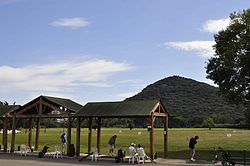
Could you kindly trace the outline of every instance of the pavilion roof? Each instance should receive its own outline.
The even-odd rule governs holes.
[[[13,111],[20,107],[19,105],[0,105],[0,118],[12,111]]]
[[[129,101],[109,102],[90,102],[88,103],[79,110],[75,115],[75,116],[88,117],[146,117],[150,116],[152,112],[156,111],[156,109],[161,108],[159,112],[160,113],[167,115],[168,114],[165,108],[160,101],[156,100],[140,100],[136,101]]]
[[[75,113],[83,106],[69,99],[63,98],[54,97],[48,96],[40,96],[30,101],[17,109],[18,110],[13,111],[11,117],[14,113],[16,117],[21,118],[34,118],[39,117],[50,118],[63,117],[67,117],[66,111],[67,112]],[[39,107],[40,103],[42,107]],[[56,111],[58,112],[53,112]]]

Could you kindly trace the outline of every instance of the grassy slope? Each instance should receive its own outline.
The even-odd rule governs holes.
[[[169,157],[174,158],[188,158],[189,155],[188,150],[188,146],[189,138],[193,136],[198,135],[200,138],[197,145],[197,158],[210,159],[214,159],[214,148],[220,146],[232,153],[236,153],[237,155],[241,155],[243,149],[250,151],[250,130],[226,129],[213,129],[210,131],[207,129],[194,129],[192,128],[188,129],[184,129],[169,129]],[[131,132],[129,129],[121,128],[103,128],[101,135],[101,153],[107,153],[107,144],[109,137],[114,134],[118,135],[116,145],[116,150],[120,147],[127,151],[127,148],[131,142],[143,145],[147,153],[149,152],[149,134],[146,129],[133,129]],[[60,145],[60,136],[64,129],[47,129],[47,133],[44,133],[44,129],[41,129],[40,141],[41,149],[43,145],[48,144],[52,150],[54,145]],[[155,151],[159,153],[160,157],[163,153],[163,129],[155,129]],[[82,153],[87,151],[87,129],[82,129],[81,144],[81,151]],[[16,146],[23,143],[27,143],[28,134],[24,134],[24,130],[22,134],[17,134],[16,139]],[[96,144],[96,132],[97,131],[93,130],[93,148]],[[76,137],[75,129],[73,129],[72,136],[72,143],[75,144],[75,135]],[[33,130],[33,145],[34,143],[35,132]],[[232,134],[232,137],[227,137],[227,134]],[[11,137],[9,134],[8,138],[10,143]],[[0,142],[2,138],[0,134]],[[139,131],[142,134],[138,134]]]

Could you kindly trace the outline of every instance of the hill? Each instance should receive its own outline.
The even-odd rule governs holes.
[[[226,102],[225,98],[219,95],[219,89],[210,85],[190,79],[182,77],[176,76],[165,78],[154,83],[149,85],[136,95],[125,100],[134,100],[155,99],[159,99],[161,100],[172,117],[170,121],[170,126],[175,127],[199,127],[202,123],[205,118],[212,117],[216,123],[221,124],[237,124],[244,120],[244,114],[243,108]]]

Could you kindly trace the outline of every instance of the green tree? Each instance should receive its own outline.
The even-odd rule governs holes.
[[[220,91],[226,98],[233,102],[238,103],[243,103],[247,107],[246,111],[250,111],[249,107],[250,95],[249,90],[250,92],[250,8],[241,12],[235,12],[230,15],[230,25],[224,30],[219,31],[214,37],[216,43],[214,46],[215,51],[215,55],[208,60],[207,68],[206,66],[207,78],[208,78],[214,81],[214,83],[219,85]],[[250,118],[248,112],[246,112],[246,119]]]
[[[210,131],[212,127],[215,127],[215,124],[213,119],[212,118],[208,118],[204,120],[202,124],[202,127],[207,128],[209,128]]]

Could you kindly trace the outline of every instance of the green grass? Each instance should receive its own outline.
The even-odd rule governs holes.
[[[196,146],[197,150],[196,158],[205,159],[214,159],[214,148],[221,147],[233,154],[239,156],[243,156],[242,150],[248,150],[247,156],[250,157],[250,130],[228,129],[213,129],[210,131],[207,129],[197,128],[181,128],[179,129],[169,129],[169,158],[188,158],[189,156],[188,148],[189,138],[198,135],[200,139],[199,138],[198,142]],[[142,145],[147,153],[149,153],[149,134],[147,129],[135,129],[131,130],[124,128],[102,128],[101,135],[101,153],[107,154],[107,143],[110,137],[115,134],[118,136],[116,143],[116,150],[120,147],[127,151],[127,149],[131,142]],[[42,128],[40,134],[40,144],[39,148],[41,149],[43,145],[48,144],[52,149],[54,145],[60,145],[60,136],[64,129],[60,128],[58,129],[47,129],[46,134]],[[163,129],[154,129],[155,146],[155,150],[159,156],[163,156]],[[81,153],[87,152],[88,130],[84,128],[81,131]],[[22,131],[22,133],[16,135],[16,146],[22,144],[27,144],[28,140],[28,134]],[[93,132],[92,147],[96,147],[96,132],[94,129]],[[75,128],[72,131],[72,143],[75,144],[76,132]],[[34,146],[35,134],[35,130],[33,130],[32,141]],[[11,135],[8,135],[8,142],[11,142]],[[231,137],[227,137],[227,134],[231,134]],[[2,143],[2,137],[0,134],[0,140]]]

